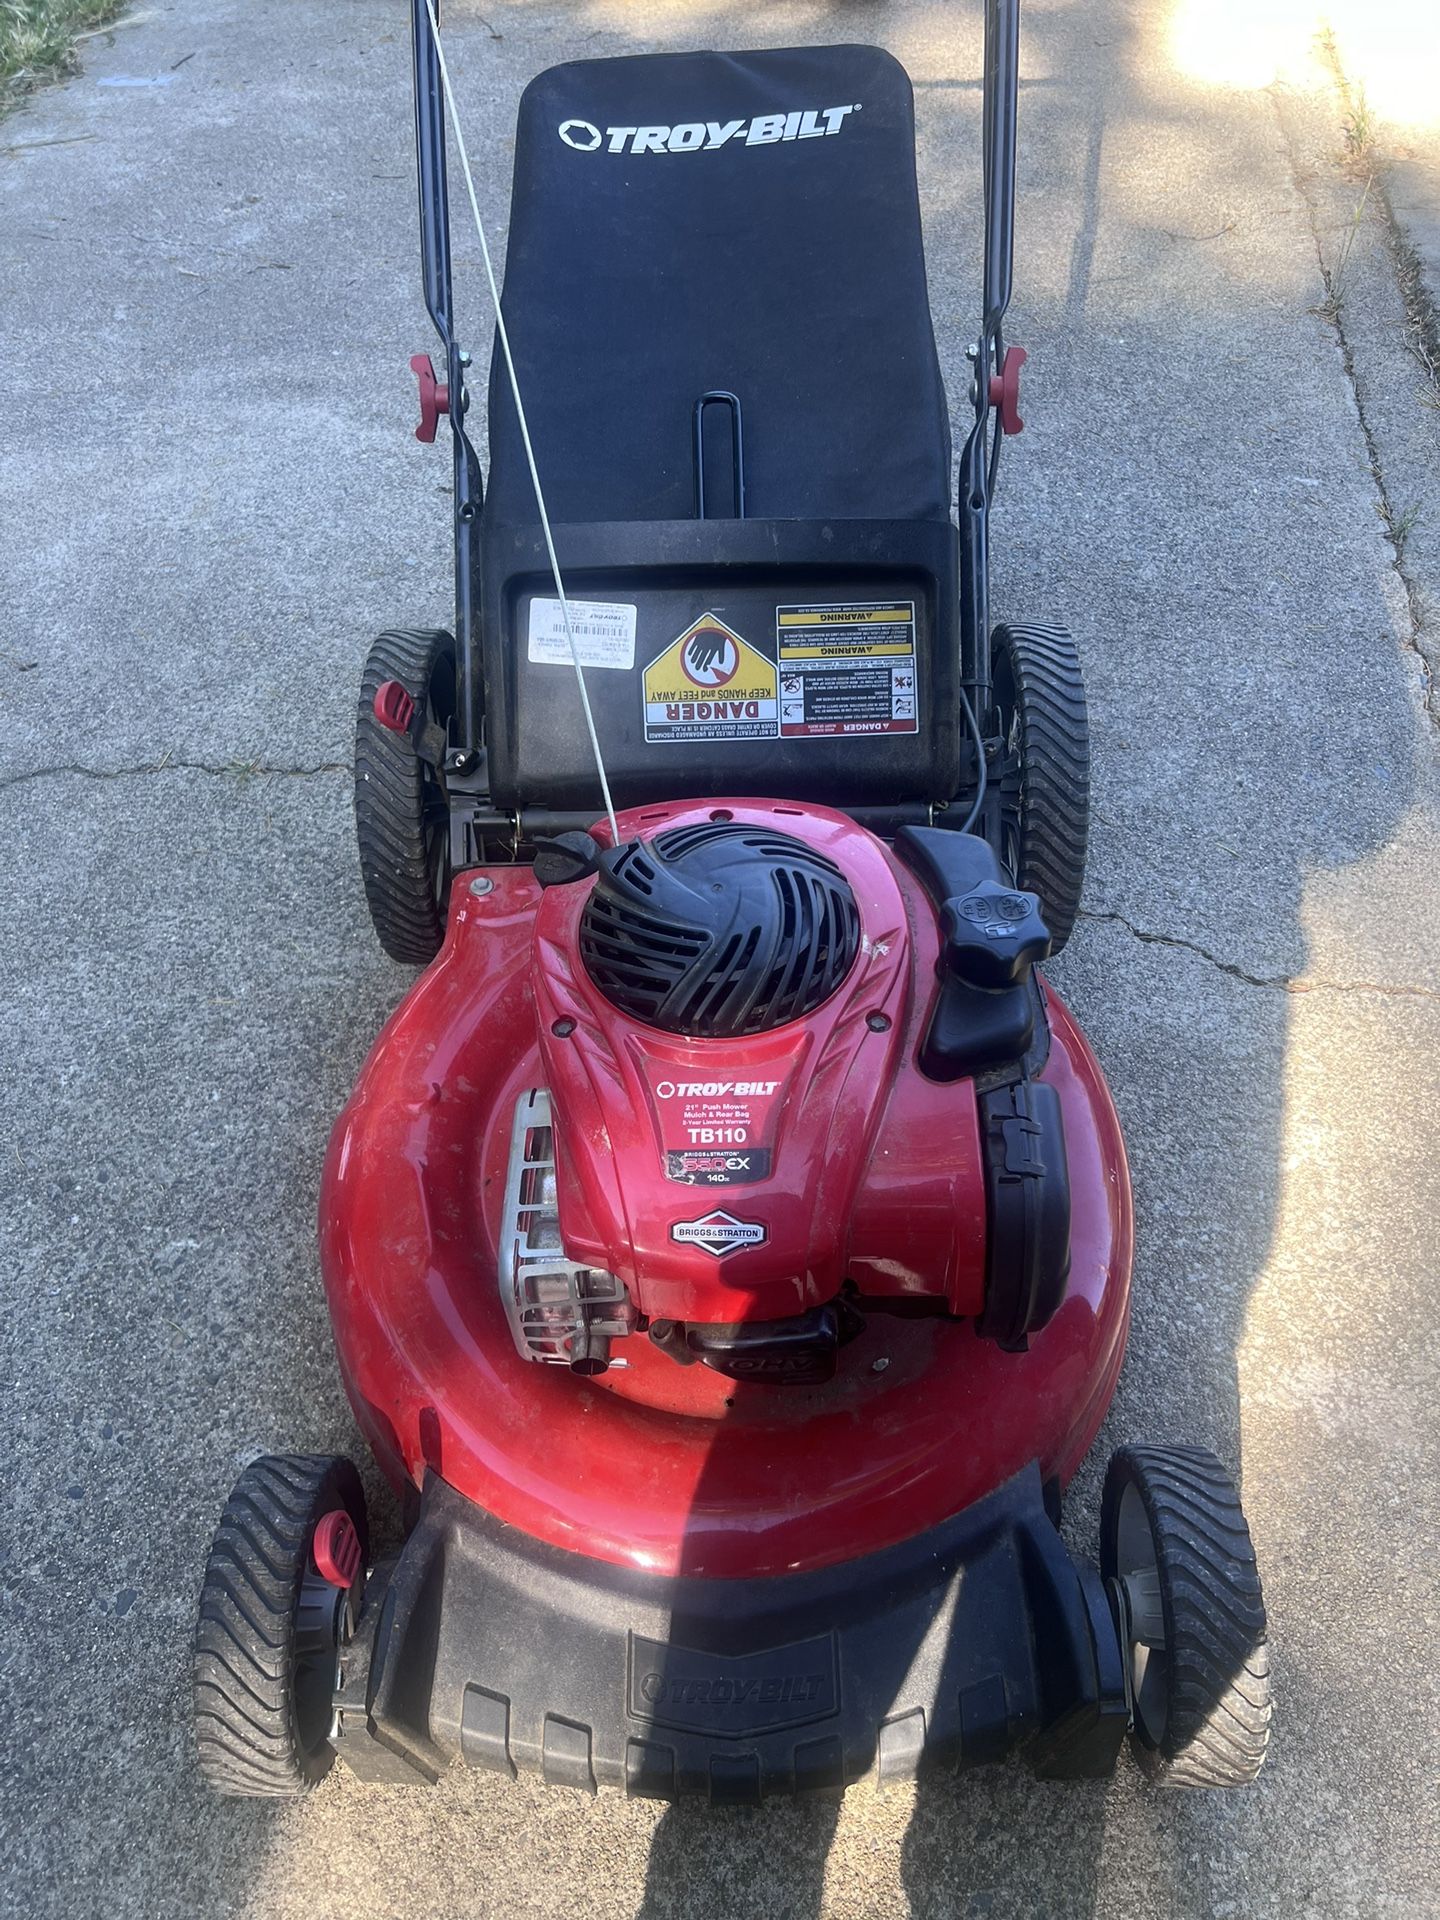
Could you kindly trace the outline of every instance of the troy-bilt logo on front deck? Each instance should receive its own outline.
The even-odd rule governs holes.
[[[663,1079],[655,1082],[655,1094],[662,1099],[705,1097],[710,1098],[725,1096],[749,1098],[774,1095],[782,1083],[777,1079],[763,1080],[742,1080],[678,1081]]]
[[[696,1220],[671,1223],[670,1238],[678,1244],[699,1246],[719,1258],[740,1248],[762,1245],[768,1239],[768,1231],[763,1223],[741,1221],[727,1211],[717,1209]]]
[[[609,153],[679,153],[716,150],[733,142],[753,146],[832,136],[841,131],[848,116],[860,109],[860,102],[845,105],[729,120],[641,126],[608,126],[603,130],[585,118],[569,118],[556,127],[560,140],[574,151],[591,154],[604,146]]]
[[[630,1635],[627,1709],[635,1720],[708,1735],[731,1737],[766,1733],[827,1718],[840,1708],[840,1688],[834,1634],[826,1633],[804,1642],[753,1651],[740,1656],[723,1656]]]

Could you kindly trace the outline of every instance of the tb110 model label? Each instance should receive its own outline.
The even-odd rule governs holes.
[[[652,1067],[649,1085],[667,1179],[695,1186],[728,1186],[750,1184],[767,1178],[772,1170],[775,1124],[784,1087],[783,1078],[689,1080],[656,1076]]]

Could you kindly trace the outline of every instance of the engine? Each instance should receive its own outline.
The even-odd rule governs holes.
[[[499,1277],[517,1347],[529,1358],[595,1372],[611,1362],[615,1343],[642,1336],[681,1364],[703,1363],[739,1379],[809,1384],[831,1376],[841,1348],[870,1311],[929,1312],[973,1321],[1004,1344],[1021,1346],[1059,1304],[1068,1261],[1068,1193],[1058,1100],[1042,1080],[1045,1014],[1032,966],[1049,948],[1035,898],[1007,884],[984,841],[944,831],[903,829],[894,854],[844,816],[818,809],[740,803],[605,850],[581,835],[543,852],[535,870],[546,887],[535,922],[535,1002],[545,1085],[525,1091],[515,1113]]]

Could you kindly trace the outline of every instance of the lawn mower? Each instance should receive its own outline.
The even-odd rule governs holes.
[[[363,885],[385,950],[424,969],[385,1028],[335,1129],[322,1179],[321,1260],[342,1375],[361,1430],[404,1505],[403,1545],[373,1553],[358,1470],[338,1456],[270,1455],[245,1467],[214,1537],[201,1596],[193,1692],[202,1769],[227,1794],[295,1794],[341,1757],[362,1780],[426,1784],[456,1762],[581,1790],[746,1802],[1023,1756],[1046,1776],[1104,1775],[1130,1732],[1144,1768],[1171,1785],[1238,1785],[1260,1768],[1270,1717],[1262,1590],[1235,1487],[1215,1456],[1191,1447],[1126,1447],[1105,1476],[1097,1567],[1061,1539],[1060,1500],[1111,1402],[1127,1337],[1133,1213],[1121,1130],[1095,1055],[1040,967],[1076,926],[1087,840],[1088,744],[1078,653],[1060,625],[990,625],[988,516],[1003,440],[1019,431],[1020,350],[1002,335],[1012,279],[1018,41],[1017,0],[986,0],[983,289],[955,511],[948,416],[926,289],[909,79],[887,52],[855,45],[591,59],[541,73],[520,100],[508,245],[489,383],[487,473],[468,429],[471,360],[455,333],[447,175],[453,134],[492,290],[496,284],[434,0],[411,0],[423,284],[444,367],[416,355],[423,443],[447,420],[454,493],[455,630],[386,632],[369,653],[359,703],[355,805]]]

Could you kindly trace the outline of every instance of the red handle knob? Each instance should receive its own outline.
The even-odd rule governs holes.
[[[992,373],[989,388],[989,403],[999,411],[999,423],[1002,434],[1011,435],[1022,431],[1024,424],[1019,414],[1020,372],[1028,357],[1026,350],[1016,345],[1006,349],[998,372]]]
[[[411,357],[410,366],[417,379],[419,389],[420,421],[415,430],[416,440],[428,443],[435,440],[439,415],[450,412],[449,385],[438,382],[428,353],[419,353]]]

